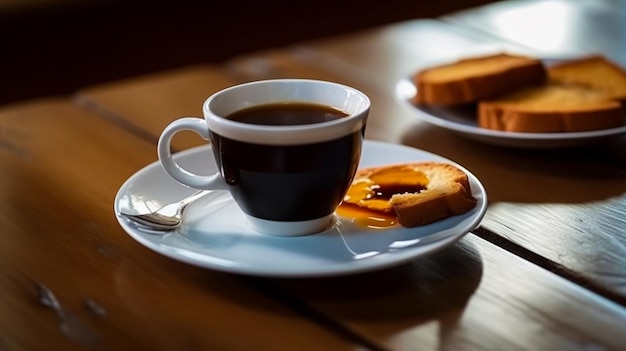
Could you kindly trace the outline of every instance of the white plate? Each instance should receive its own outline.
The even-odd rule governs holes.
[[[509,132],[485,129],[477,125],[475,111],[468,108],[454,108],[417,106],[411,102],[418,93],[417,88],[410,78],[403,78],[395,85],[395,95],[397,99],[415,113],[417,117],[426,122],[458,133],[472,139],[492,144],[515,147],[534,148],[551,148],[575,146],[594,142],[618,136],[626,132],[626,125],[621,127],[594,131],[562,133],[531,133]]]
[[[121,211],[133,213],[143,213],[191,194],[195,191],[180,185],[165,174],[158,162],[152,163],[131,176],[119,190],[114,202],[114,209],[121,227],[133,238],[146,247],[171,258],[191,264],[221,271],[258,276],[299,277],[328,276],[361,272],[387,267],[409,261],[453,243],[478,225],[483,217],[487,206],[487,197],[483,186],[476,177],[462,167],[442,157],[421,150],[399,145],[365,140],[360,167],[406,162],[435,161],[452,163],[468,173],[473,196],[478,200],[477,206],[467,213],[417,228],[366,229],[338,216],[334,226],[326,231],[315,235],[296,237],[277,237],[259,234],[249,228],[241,211],[227,192],[215,192],[193,204],[185,212],[184,224],[178,231],[165,234],[152,234],[136,229],[117,214]],[[208,145],[180,152],[174,156],[183,167],[201,174],[209,174],[217,171]]]

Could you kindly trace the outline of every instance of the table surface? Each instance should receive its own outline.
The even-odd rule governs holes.
[[[200,65],[89,87],[68,96],[26,101],[0,107],[0,198],[2,202],[0,257],[0,350],[119,350],[123,349],[184,350],[623,350],[626,345],[626,139],[624,135],[596,143],[562,148],[515,148],[481,142],[424,122],[393,96],[396,81],[422,67],[473,54],[507,51],[545,57],[561,58],[599,52],[626,67],[626,1],[523,0],[500,2],[436,18],[403,22],[238,57],[218,65]],[[455,160],[476,175],[488,192],[489,206],[480,226],[446,248],[400,265],[366,273],[324,278],[272,278],[230,274],[193,266],[158,254],[132,239],[119,225],[113,210],[114,197],[122,184],[137,171],[156,160],[156,142],[163,127],[180,116],[201,116],[201,104],[210,94],[228,86],[252,80],[289,77],[331,80],[354,86],[368,94],[373,103],[365,138],[411,146]],[[177,135],[172,147],[182,150],[207,143],[194,135]]]

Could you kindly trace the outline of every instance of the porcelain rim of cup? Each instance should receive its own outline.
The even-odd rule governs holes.
[[[269,145],[287,145],[308,144],[336,139],[360,130],[365,126],[371,103],[367,95],[357,89],[338,83],[326,81],[305,79],[273,79],[246,83],[230,87],[218,92],[207,99],[203,105],[204,116],[210,130],[224,137],[240,141]],[[250,124],[229,120],[223,116],[248,107],[265,104],[269,104],[284,101],[310,103],[328,105],[346,112],[349,116],[335,120],[307,125],[274,126]],[[227,105],[215,107],[216,104]],[[273,86],[268,91],[268,85]],[[251,92],[256,89],[255,95]]]

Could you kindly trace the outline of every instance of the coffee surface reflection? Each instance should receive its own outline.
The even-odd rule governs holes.
[[[320,123],[334,120],[349,116],[345,112],[330,106],[309,103],[295,102],[282,102],[278,103],[266,104],[247,108],[234,112],[225,118],[243,123],[263,125],[298,125]]]

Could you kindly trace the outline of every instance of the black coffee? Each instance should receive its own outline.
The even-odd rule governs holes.
[[[365,127],[358,131],[335,140],[311,144],[278,146],[249,143],[230,139],[211,132],[210,136],[216,161],[224,179],[229,186],[231,193],[245,213],[260,218],[279,221],[301,221],[319,218],[331,214],[341,201],[350,184],[359,163],[361,148]]]
[[[295,102],[282,102],[256,106],[240,110],[227,116],[228,119],[250,124],[269,125],[297,125],[319,123],[338,119],[349,115],[338,109],[328,106],[309,103]]]

